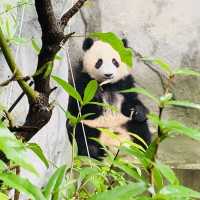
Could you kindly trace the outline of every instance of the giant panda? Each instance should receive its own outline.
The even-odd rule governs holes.
[[[151,138],[151,134],[149,130],[146,115],[148,110],[139,99],[137,93],[122,93],[119,91],[131,88],[135,86],[135,82],[130,69],[125,63],[123,63],[118,52],[108,43],[90,38],[86,38],[84,41],[82,46],[84,54],[79,66],[75,74],[75,85],[77,90],[83,98],[85,86],[92,80],[96,80],[99,84],[99,87],[93,100],[95,102],[111,104],[117,108],[117,112],[114,112],[101,106],[93,104],[89,104],[83,107],[81,111],[82,116],[88,113],[95,113],[82,122],[78,123],[76,130],[75,137],[78,149],[78,154],[80,155],[87,156],[89,151],[89,155],[93,158],[100,160],[105,156],[105,150],[102,148],[101,143],[111,149],[113,145],[118,145],[116,141],[112,141],[112,139],[101,132],[97,127],[101,128],[101,127],[113,129],[121,140],[133,139],[135,143],[140,143],[140,140],[134,139],[129,134],[129,132],[134,133],[141,137],[149,145]],[[73,98],[69,96],[68,110],[72,115],[77,116],[79,112],[77,101]],[[73,127],[67,121],[67,129],[70,141],[72,143],[72,132]],[[123,39],[123,45],[128,49],[127,40]],[[84,136],[83,127],[85,132],[87,141],[88,149],[86,148],[86,144]],[[93,139],[94,138],[100,139],[100,143]]]

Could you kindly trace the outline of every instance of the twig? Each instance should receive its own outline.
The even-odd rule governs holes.
[[[15,189],[14,196],[14,200],[19,200],[20,194],[20,192]],[[19,175],[20,173],[20,169],[19,165],[16,169],[16,175]]]
[[[73,7],[66,12],[61,18],[61,27],[63,30],[68,23],[71,18],[77,13],[87,0],[78,0],[73,6]]]
[[[145,57],[143,55],[132,48],[133,51],[136,57],[138,57],[141,62],[142,62],[150,69],[155,73],[156,73],[160,80],[163,91],[165,90],[165,86],[164,79],[163,81],[164,76],[162,76],[160,72],[153,67],[152,65],[142,59]]]
[[[14,72],[17,78],[18,77],[25,77],[22,74],[22,73],[19,68],[15,62],[14,57],[10,48],[9,48],[3,33],[0,26],[0,46],[6,60],[9,67],[13,74]],[[21,80],[17,80],[18,83],[22,89],[26,94],[29,97],[27,98],[33,99],[33,100],[37,98],[38,94],[38,93],[31,88],[26,82],[27,81]]]
[[[20,101],[23,97],[25,94],[23,91],[19,96],[14,102],[8,110],[8,113],[12,112],[12,111]],[[33,81],[32,80],[29,84],[29,86],[32,86],[33,85]],[[6,118],[4,117],[2,117],[1,119],[2,123]]]
[[[60,44],[60,47],[62,47],[71,36],[75,34],[75,32],[72,32],[68,34],[64,36],[64,37]]]
[[[4,114],[5,114],[5,118],[8,120],[9,126],[10,127],[12,128],[13,126],[13,121],[12,120],[9,112],[5,110],[3,110]]]

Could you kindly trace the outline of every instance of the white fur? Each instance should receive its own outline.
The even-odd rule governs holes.
[[[86,51],[83,58],[83,70],[86,72],[93,78],[100,82],[113,83],[123,78],[130,73],[130,70],[127,65],[122,62],[119,53],[115,50],[114,50],[110,44],[100,41],[95,41],[91,48]],[[102,66],[98,69],[95,68],[95,65],[99,58],[103,60],[103,62]],[[113,57],[114,58],[118,61],[120,67],[116,67],[112,62]],[[105,74],[113,74],[113,75],[112,79],[105,79],[104,73]]]
[[[91,120],[84,120],[82,121],[84,124],[94,128],[104,128],[109,129],[117,133],[116,138],[114,138],[108,135],[103,132],[100,134],[99,141],[106,146],[114,153],[116,148],[114,147],[119,147],[123,142],[127,141],[131,141],[131,138],[129,134],[123,125],[129,121],[130,119],[122,114],[120,111],[123,100],[123,96],[117,93],[116,94],[112,95],[112,99],[111,101],[113,101],[112,105],[116,107],[118,111],[114,112],[108,109],[104,109],[103,113],[104,114],[99,117],[95,119]],[[108,92],[104,92],[102,97],[105,104],[106,103],[110,103],[110,100],[111,97]]]

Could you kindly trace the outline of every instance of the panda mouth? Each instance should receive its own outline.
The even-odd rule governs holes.
[[[111,83],[113,78],[108,78],[110,79],[103,79],[105,80],[101,82],[100,85],[101,86],[106,84]]]

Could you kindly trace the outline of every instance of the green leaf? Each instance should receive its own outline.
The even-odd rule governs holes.
[[[34,50],[35,50],[38,55],[41,49],[34,38],[33,38],[31,42],[32,42],[32,46]]]
[[[19,165],[25,169],[26,169],[35,174],[38,175],[37,171],[36,170],[32,164],[30,162],[27,157],[27,149],[25,145],[20,141],[16,139],[16,138],[7,128],[3,127],[3,125],[4,124],[0,123],[0,150],[5,154],[8,159],[13,161],[15,164]]]
[[[131,136],[139,141],[147,148],[148,148],[148,146],[146,142],[145,142],[143,138],[142,138],[136,134],[134,133],[128,132]]]
[[[77,119],[79,123],[80,121],[85,119],[89,117],[90,116],[95,115],[95,113],[89,113],[82,115],[79,117],[77,118],[79,119]]]
[[[114,165],[115,166],[122,170],[131,177],[135,179],[135,180],[142,181],[140,180],[144,181],[144,177],[139,175],[138,171],[134,168],[133,167],[133,166],[127,163],[122,162],[122,161],[118,159],[113,161],[115,162],[113,163]]]
[[[189,76],[198,76],[199,77],[200,76],[200,72],[195,71],[189,68],[180,68],[178,69],[177,69],[174,71],[173,72],[174,75],[178,75]]]
[[[105,128],[98,128],[99,131],[103,133],[101,134],[104,134],[113,139],[114,140],[118,140],[118,136],[119,135],[115,134],[115,132],[109,129]]]
[[[159,67],[169,74],[173,73],[172,72],[172,71],[169,64],[167,63],[163,60],[159,58],[143,58],[142,60],[149,62],[153,63],[151,64],[159,65]]]
[[[181,198],[179,197],[186,198],[198,198],[199,200],[200,196],[200,193],[186,187],[178,185],[171,185],[164,187],[160,192],[160,194],[162,194],[173,197],[177,197]]]
[[[166,62],[161,59],[155,59],[153,62],[153,64],[156,64],[160,66],[160,68],[161,68],[165,71],[169,73],[171,73],[170,65],[166,63]]]
[[[9,200],[9,197],[5,194],[0,192],[0,199],[3,200]]]
[[[27,147],[33,151],[40,159],[45,165],[48,169],[49,165],[48,161],[45,156],[41,148],[38,144],[34,143],[29,143],[28,142]]]
[[[106,109],[110,109],[111,111],[116,112],[118,111],[117,107],[114,106],[110,104],[97,102],[90,102],[87,104],[91,104],[100,106]]]
[[[64,58],[62,56],[56,55],[55,58],[57,60],[62,60]]]
[[[167,105],[177,106],[189,108],[198,109],[200,110],[200,104],[196,104],[188,101],[182,101],[170,100],[172,101],[168,101],[164,104]]]
[[[169,93],[165,94],[165,95],[160,97],[160,105],[164,107],[164,105],[165,105],[172,99],[173,95],[172,93]]]
[[[157,136],[151,143],[148,147],[145,153],[145,156],[150,160],[154,160],[155,154],[156,156],[159,140],[159,139]]]
[[[34,200],[46,200],[39,188],[32,184],[29,180],[16,175],[12,173],[0,173],[0,181],[1,179],[4,183],[6,185],[12,188],[14,188],[23,193],[29,196],[29,198],[33,199]]]
[[[139,183],[131,183],[126,185],[120,186],[115,187],[114,189],[110,190],[100,193],[98,193],[92,197],[87,200],[112,200],[110,199],[119,200],[129,200],[131,198],[141,194],[146,191],[147,187],[145,183],[141,182]]]
[[[0,172],[1,172],[7,169],[7,165],[1,160],[0,161]]]
[[[98,32],[94,32],[96,33],[91,33],[89,36],[93,38],[97,38],[97,39],[107,43],[111,45],[113,49],[114,49],[118,52],[120,56],[122,61],[130,67],[132,67],[133,63],[132,56],[133,58],[132,51],[130,48],[125,48],[121,39],[118,38],[115,34],[111,32],[106,33]]]
[[[154,167],[152,171],[153,179],[154,184],[158,191],[163,188],[164,184],[163,178],[160,172],[157,168]]]
[[[97,167],[91,167],[93,168],[89,167],[85,167],[81,169],[80,172],[80,177],[83,179],[87,177],[91,178],[91,176],[96,176],[99,172],[99,171]]]
[[[77,100],[82,104],[82,99],[80,95],[73,86],[72,86],[64,80],[56,76],[52,76],[53,78],[57,83],[59,85],[72,97]]]
[[[78,123],[78,119],[74,116],[68,111],[66,111],[65,114],[67,119],[69,119],[70,124],[73,126],[77,124]]]
[[[176,121],[161,121],[161,123],[162,129],[163,129],[169,133],[169,134],[176,133],[182,134],[196,140],[200,140],[200,130],[193,128],[188,127],[181,123]]]
[[[50,178],[48,182],[43,191],[43,193],[46,198],[46,200],[51,200],[53,195],[53,199],[55,200],[58,200],[59,198],[59,191],[61,185],[62,185],[64,178],[65,180],[65,175],[67,167],[68,166],[64,165],[60,167],[59,167]]]
[[[119,148],[120,150],[121,151],[131,156],[136,158],[142,163],[145,168],[147,168],[149,165],[149,160],[146,156],[145,153],[140,150],[136,147],[132,146],[123,146],[123,145]]]
[[[133,199],[135,200],[152,200],[152,198],[150,197],[140,196],[142,197],[137,197]],[[160,200],[161,200],[161,199],[160,198]]]
[[[146,90],[143,88],[136,87],[138,88],[134,87],[136,88],[132,88],[120,91],[122,93],[136,93],[141,94],[150,98],[158,104],[159,104],[159,102],[158,98],[154,96]]]
[[[14,36],[16,37],[14,37],[9,41],[13,42],[18,45],[27,43],[28,40],[26,38],[20,37]]]
[[[84,105],[91,101],[94,97],[96,93],[98,86],[97,81],[95,80],[91,80],[87,85],[84,91],[83,103]]]
[[[175,185],[179,184],[179,181],[172,169],[168,166],[159,162],[158,162],[154,164],[156,165],[155,166],[162,174],[171,184]]]

